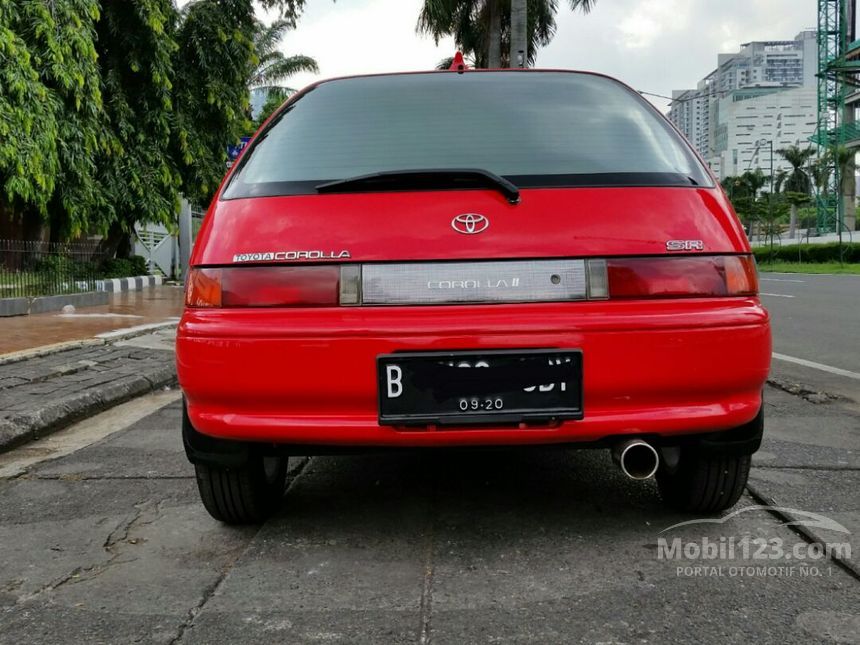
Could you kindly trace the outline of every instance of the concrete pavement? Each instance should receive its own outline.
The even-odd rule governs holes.
[[[80,346],[17,360],[7,358],[0,362],[0,451],[7,449],[134,397],[173,384],[176,378],[173,352],[174,326],[170,325],[140,336],[126,337],[120,334],[108,340],[95,339]]]
[[[134,642],[193,643],[238,642],[460,643],[465,642],[688,642],[693,633],[697,642],[856,642],[860,637],[860,582],[841,567],[819,561],[817,575],[706,576],[678,573],[688,563],[658,559],[657,542],[664,528],[691,518],[664,510],[651,483],[639,484],[621,478],[605,453],[539,450],[296,459],[283,510],[262,528],[227,528],[211,520],[201,508],[177,431],[181,409],[177,400],[121,431],[59,459],[48,461],[0,484],[0,643]],[[770,391],[768,441],[755,469],[756,486],[802,508],[831,514],[857,530],[856,471],[830,472],[843,478],[832,496],[833,480],[810,479],[813,490],[790,480],[806,466],[834,467],[845,457],[845,448],[792,440],[787,418],[821,416],[815,404]],[[733,517],[725,525],[684,527],[669,534],[691,540],[729,536],[783,540],[787,548],[804,540],[770,513],[758,511]],[[844,465],[857,468],[857,436],[851,436],[852,455]],[[725,571],[744,562],[724,559]],[[746,496],[740,506],[759,503]],[[839,404],[828,404],[835,419]]]

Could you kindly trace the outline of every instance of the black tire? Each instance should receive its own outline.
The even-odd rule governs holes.
[[[674,508],[685,512],[708,513],[723,511],[735,505],[743,492],[747,482],[751,463],[751,454],[724,454],[704,452],[695,447],[681,449],[680,457],[677,467],[671,472],[662,465],[656,476],[659,491],[664,501]]]
[[[261,523],[279,508],[285,490],[287,474],[287,457],[264,457],[257,455],[252,455],[245,466],[238,468],[230,468],[200,464],[195,465],[198,488],[203,505],[212,517],[227,524],[252,524]]]

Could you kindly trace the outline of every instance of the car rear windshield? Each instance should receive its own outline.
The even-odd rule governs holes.
[[[439,73],[361,77],[323,82],[301,96],[275,118],[244,156],[224,195],[225,199],[254,196],[313,194],[319,184],[373,173],[428,169],[481,169],[509,179],[519,187],[711,185],[710,178],[682,138],[642,97],[618,82],[598,75],[566,72],[443,72]]]

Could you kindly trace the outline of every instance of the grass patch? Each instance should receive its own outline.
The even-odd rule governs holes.
[[[834,262],[812,263],[782,262],[780,261],[769,263],[760,261],[758,266],[760,271],[764,273],[769,272],[796,273],[821,274],[855,274],[860,275],[860,263],[848,263],[842,264]]]

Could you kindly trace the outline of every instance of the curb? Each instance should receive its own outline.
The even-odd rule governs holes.
[[[9,317],[60,311],[66,305],[72,305],[76,307],[84,307],[105,305],[109,303],[110,294],[101,290],[69,294],[26,297],[0,299],[0,317]]]
[[[826,539],[815,529],[798,523],[799,519],[788,511],[792,510],[781,506],[776,499],[766,494],[755,484],[748,482],[746,488],[752,498],[761,504],[772,507],[769,511],[774,516],[783,521],[785,526],[799,535],[810,544],[819,544],[823,547],[826,543]],[[827,557],[850,575],[860,581],[860,567],[849,558],[831,555]]]
[[[97,289],[103,291],[110,293],[114,293],[122,291],[131,291],[140,290],[150,287],[159,286],[163,284],[163,278],[159,275],[147,275],[145,276],[139,276],[123,278],[112,278],[96,281]]]
[[[106,344],[102,340],[95,338],[90,338],[83,340],[68,341],[41,346],[36,348],[21,350],[0,355],[0,366],[9,364],[32,358],[37,358],[65,351],[76,349],[93,345],[101,345]]]
[[[60,311],[65,305],[70,304],[76,307],[84,307],[105,305],[109,303],[111,293],[116,293],[126,291],[136,291],[165,284],[161,275],[148,275],[123,278],[113,278],[94,281],[95,291],[90,291],[79,293],[56,295],[4,298],[0,299],[0,317],[17,316]]]
[[[52,401],[45,406],[31,413],[21,414],[0,421],[0,452],[4,452],[28,442],[61,429],[75,422],[142,395],[174,385],[176,381],[176,372],[171,360],[168,364],[141,374],[126,377],[92,390],[79,393]]]
[[[151,332],[178,326],[178,319],[171,319],[164,322],[141,325],[104,333],[88,339],[69,341],[27,349],[0,355],[0,366],[18,362],[32,358],[36,358],[90,346],[106,345],[115,342],[147,334]]]
[[[98,387],[48,401],[39,409],[0,419],[0,453],[4,452],[64,428],[73,423],[140,396],[178,384],[173,355],[171,351],[163,364],[152,367],[137,374],[126,376]],[[147,324],[107,333],[85,340],[66,342],[0,356],[0,366],[64,352],[84,347],[105,346],[163,329],[176,328],[178,320],[169,320],[161,323]]]

